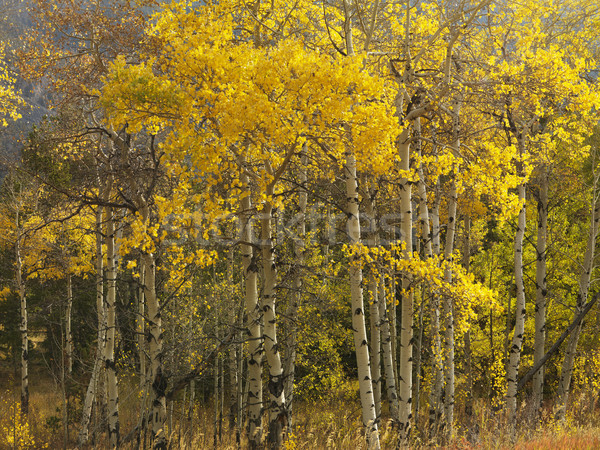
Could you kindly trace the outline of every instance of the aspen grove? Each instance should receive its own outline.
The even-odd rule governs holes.
[[[0,0],[0,154],[0,448],[350,448],[575,448],[600,446],[600,292],[597,248],[600,223],[600,6],[589,0],[528,0],[518,3],[489,0],[322,0],[316,1]]]

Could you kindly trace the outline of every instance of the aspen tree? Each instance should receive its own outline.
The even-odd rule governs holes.
[[[88,441],[89,437],[89,428],[94,400],[97,399],[101,375],[107,335],[106,314],[106,304],[104,298],[104,287],[103,234],[102,230],[103,220],[103,208],[97,206],[95,214],[95,236],[96,246],[95,263],[97,327],[97,333],[96,354],[92,373],[88,385],[82,410],[81,428],[78,438],[79,445],[82,445]]]
[[[105,352],[104,357],[104,363],[107,375],[107,401],[109,444],[111,448],[115,448],[119,446],[120,438],[118,388],[117,370],[115,358],[116,328],[116,293],[117,271],[117,256],[115,246],[115,235],[116,233],[114,211],[112,207],[106,207],[105,212],[106,255],[107,265],[106,275],[107,293],[105,298],[106,308],[106,343],[104,347]]]
[[[21,414],[27,416],[29,409],[29,384],[28,339],[28,326],[27,299],[25,291],[25,282],[23,274],[23,265],[21,255],[23,236],[23,231],[21,223],[21,205],[18,205],[16,210],[15,219],[15,228],[17,231],[17,237],[15,245],[16,273],[16,281],[20,302],[20,312],[21,356]]]
[[[249,181],[246,173],[242,172],[241,177],[242,188],[245,194],[241,201],[242,227],[243,244],[241,248],[244,277],[245,304],[247,317],[248,343],[248,379],[246,383],[248,391],[248,436],[251,448],[258,448],[261,442],[262,430],[262,407],[263,403],[262,370],[263,347],[257,286],[258,268],[253,249],[254,236],[253,231],[252,208]]]

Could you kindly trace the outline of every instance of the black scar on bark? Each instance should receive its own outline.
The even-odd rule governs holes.
[[[167,377],[163,375],[161,367],[158,367],[157,373],[153,382],[152,387],[156,395],[156,399],[165,397],[166,390],[168,383]]]
[[[272,378],[269,382],[268,387],[270,394],[277,398],[280,396],[283,391],[284,387],[283,379],[282,377],[278,377],[277,381]]]

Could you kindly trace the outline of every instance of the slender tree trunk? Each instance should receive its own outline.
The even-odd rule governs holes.
[[[376,416],[379,421],[381,414],[381,399],[382,395],[381,382],[381,337],[380,328],[379,305],[379,294],[377,280],[375,274],[369,274],[369,292],[371,297],[370,310],[370,324],[371,344],[370,348],[373,385],[373,392]]]
[[[442,350],[440,331],[440,314],[439,295],[432,293],[429,306],[430,316],[430,331],[432,343],[432,360],[431,360],[433,375],[430,404],[429,417],[429,425],[430,433],[433,437],[437,434],[442,418],[443,403],[442,396],[444,381]],[[440,239],[439,206],[440,200],[439,189],[436,189],[435,198],[431,212],[431,220],[432,224],[430,232],[427,234],[428,224],[428,220],[423,220],[424,227],[424,234],[429,235],[430,247],[426,245],[426,253],[433,255],[439,256],[440,250]],[[427,207],[426,202],[427,198],[424,186],[423,168],[419,168],[419,183],[421,203],[424,212]]]
[[[349,264],[349,271],[352,311],[352,325],[357,362],[363,425],[366,430],[367,445],[369,449],[379,449],[378,423],[375,408],[366,328],[362,284],[362,271],[360,257],[352,255]],[[361,235],[359,217],[359,206],[358,183],[356,172],[356,162],[353,152],[348,148],[346,152],[346,163],[345,168],[347,203],[347,231],[351,248],[354,249],[361,245]]]
[[[65,332],[66,334],[66,362],[68,376],[72,374],[73,360],[73,347],[72,324],[72,307],[73,303],[72,282],[72,276],[69,272],[67,275],[67,297],[66,320],[66,328]]]
[[[82,416],[81,427],[78,440],[80,446],[86,443],[89,438],[89,425],[91,417],[94,400],[97,396],[103,359],[105,352],[106,326],[106,311],[104,298],[103,265],[102,236],[102,223],[103,219],[102,208],[98,207],[96,213],[96,304],[98,323],[96,357],[91,377],[87,389],[82,412]]]
[[[536,253],[536,289],[535,322],[534,364],[541,360],[545,353],[545,349],[546,329],[545,325],[546,315],[546,296],[547,292],[546,275],[546,245],[548,210],[548,175],[546,166],[542,165],[540,169],[540,180],[538,204],[538,223]],[[537,416],[542,404],[543,398],[544,366],[534,375],[533,384],[533,394],[534,414]]]
[[[399,391],[400,425],[400,441],[405,443],[410,434],[412,418],[413,336],[413,293],[409,276],[405,274],[402,280],[402,288],[405,293],[402,297],[402,313],[401,322]],[[401,200],[401,236],[404,247],[403,258],[412,259],[412,214],[411,183],[408,178],[404,177],[400,181]],[[410,142],[408,129],[404,129],[399,138],[400,170],[408,172],[410,169]]]
[[[264,339],[265,353],[269,366],[269,381],[268,388],[270,396],[269,415],[269,445],[273,448],[280,448],[283,439],[282,432],[287,429],[287,417],[284,387],[283,367],[278,346],[276,322],[276,295],[277,273],[275,258],[275,251],[272,240],[272,205],[269,201],[273,194],[272,190],[268,190],[267,195],[268,200],[263,206],[261,221],[261,240],[264,281],[262,304],[264,327],[263,333]]]
[[[247,175],[242,173],[241,178],[243,187],[247,195],[242,198],[241,209],[243,231],[241,250],[245,279],[245,303],[247,318],[248,346],[248,379],[246,383],[248,391],[247,401],[248,409],[248,433],[249,447],[257,450],[260,446],[262,434],[262,405],[263,401],[262,378],[262,369],[263,347],[262,336],[260,324],[261,316],[259,305],[257,285],[258,269],[256,257],[253,253],[253,247],[254,237],[253,233],[250,189]]]
[[[600,217],[600,203],[597,183],[599,179],[595,178],[593,192],[593,205],[590,217],[590,225],[586,249],[581,273],[579,279],[579,289],[576,308],[574,315],[576,317],[580,314],[587,300],[594,263],[595,249],[599,229]],[[564,420],[566,416],[566,412],[573,368],[580,333],[583,326],[583,320],[572,332],[568,340],[561,370],[561,374],[557,391],[556,414],[557,420]]]
[[[152,426],[153,448],[162,450],[167,448],[167,437],[165,432],[166,410],[166,399],[165,394],[167,386],[167,379],[163,373],[162,352],[162,323],[160,307],[158,299],[156,295],[155,270],[155,261],[153,253],[143,253],[144,263],[146,269],[145,278],[145,297],[148,310],[149,355],[150,359],[149,369],[150,373],[149,378],[151,385],[153,394],[152,407]]]
[[[434,437],[439,432],[441,425],[444,406],[442,395],[444,388],[444,373],[442,345],[440,330],[440,297],[435,293],[431,295],[430,302],[432,353],[433,357],[432,362],[433,378],[431,392],[432,398],[430,403],[429,416],[429,424],[430,432]],[[434,255],[439,256],[441,244],[440,241],[440,196],[439,189],[436,189],[435,198],[431,212],[431,236],[432,250]]]
[[[445,425],[445,432],[447,441],[451,441],[453,434],[454,405],[455,399],[455,370],[454,355],[455,351],[454,340],[454,319],[452,299],[450,296],[444,296],[443,301],[444,329],[444,366],[445,384],[444,403]],[[456,229],[457,194],[455,181],[452,180],[448,201],[448,221],[446,235],[446,241],[444,251],[444,261],[448,263],[453,263],[453,258]],[[445,281],[450,284],[452,280],[452,272],[449,266],[445,270]]]
[[[23,266],[21,257],[22,239],[23,234],[20,225],[20,212],[17,208],[16,215],[16,227],[18,235],[15,246],[16,260],[16,282],[19,293],[20,303],[20,324],[21,346],[21,413],[23,417],[27,417],[29,409],[28,365],[28,321],[27,300],[25,292],[25,283],[23,275]]]
[[[506,399],[509,422],[512,436],[516,431],[517,393],[518,371],[520,360],[523,339],[525,320],[525,294],[523,272],[523,243],[526,226],[526,187],[524,182],[518,186],[518,195],[521,203],[514,243],[514,265],[516,292],[515,315],[515,328],[511,346],[509,352],[509,361],[507,371],[507,394]],[[519,146],[520,154],[523,155],[525,150],[525,137],[524,134],[519,138]]]
[[[418,178],[417,183],[418,205],[418,223],[420,228],[423,244],[424,255],[427,259],[431,258],[433,253],[431,229],[429,221],[429,211],[427,203],[427,195],[423,167],[420,163],[417,169]],[[422,300],[419,311],[419,336],[417,342],[417,357],[415,375],[416,373],[414,392],[414,396],[417,400],[415,406],[415,414],[418,418],[420,400],[419,402],[420,395],[422,354],[424,329],[423,322],[424,311],[427,294],[427,289],[424,285],[421,289],[422,296]],[[421,127],[421,118],[416,118],[413,123],[415,142],[415,151],[419,160],[422,154]],[[439,341],[439,310],[431,316],[430,332],[433,342]],[[441,361],[437,361],[435,354],[432,360],[432,367],[435,380],[437,374],[441,379],[441,373],[436,372],[441,370]],[[436,395],[432,388],[432,397]],[[438,394],[438,398],[440,398],[441,390]]]
[[[394,363],[392,346],[391,344],[390,323],[387,312],[387,305],[385,280],[385,276],[381,275],[379,286],[379,314],[381,322],[381,335],[384,373],[385,375],[387,397],[389,404],[390,415],[395,426],[399,421],[399,408],[395,374],[394,371]]]
[[[145,298],[145,264],[141,259],[140,263],[139,276],[140,285],[138,295],[138,312],[136,320],[138,355],[140,367],[140,386],[142,387],[145,385],[147,368],[146,359],[146,340],[145,319],[146,315]]]
[[[106,309],[107,313],[107,324],[105,354],[105,367],[107,372],[108,394],[108,420],[109,444],[111,448],[118,448],[120,439],[119,432],[118,385],[115,355],[116,323],[116,287],[117,265],[117,257],[115,249],[115,225],[113,211],[112,207],[107,207],[106,211],[107,283]]]
[[[369,284],[368,289],[371,301],[369,306],[370,334],[370,358],[375,409],[377,420],[380,420],[381,412],[382,390],[381,361],[381,331],[380,327],[381,323],[379,313],[379,294],[377,274],[375,273],[376,267],[371,267],[368,273]],[[379,237],[377,231],[377,225],[375,207],[374,193],[367,187],[365,191],[367,199],[366,202],[366,212],[369,225],[367,232],[367,245],[371,248],[377,248],[379,245]],[[363,185],[367,181],[363,179]]]

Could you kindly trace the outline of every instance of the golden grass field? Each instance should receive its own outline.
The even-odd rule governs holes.
[[[600,430],[596,405],[581,405],[590,399],[580,395],[571,406],[566,423],[555,423],[549,413],[544,414],[541,423],[532,424],[523,419],[515,441],[510,439],[501,411],[494,413],[481,400],[475,404],[474,413],[469,419],[459,412],[456,419],[456,437],[444,447],[427,440],[418,426],[413,434],[411,448],[484,449],[514,449],[523,450],[568,449],[573,450],[600,449]],[[25,423],[19,417],[19,392],[11,375],[1,383],[0,400],[0,449],[77,448],[77,433],[79,429],[79,403],[73,400],[70,410],[73,416],[69,423],[69,441],[65,444],[62,414],[62,392],[60,385],[50,380],[41,381],[32,376],[29,420]],[[295,414],[295,429],[284,445],[286,449],[341,449],[356,450],[365,448],[360,421],[359,402],[349,399],[297,404]],[[227,417],[223,418],[220,439],[215,443],[215,418],[211,400],[206,404],[197,398],[191,421],[181,401],[174,402],[171,418],[166,422],[170,425],[171,449],[238,449],[234,432],[228,428]],[[138,391],[134,383],[123,380],[120,396],[120,416],[122,437],[136,425],[139,406]],[[396,449],[397,437],[388,420],[384,418],[381,425],[381,444],[384,449]],[[95,443],[84,448],[106,449],[106,435],[97,432]],[[103,424],[92,420],[91,430],[102,430]],[[134,441],[126,444],[121,448],[138,448]],[[243,436],[240,448],[246,448]]]

